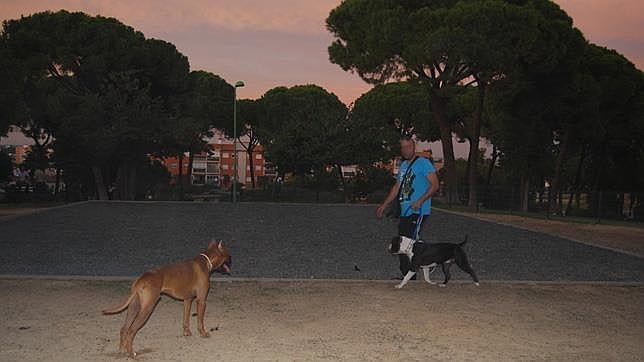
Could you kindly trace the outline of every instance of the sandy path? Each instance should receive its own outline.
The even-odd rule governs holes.
[[[213,329],[209,339],[181,336],[182,303],[163,297],[152,316],[135,341],[138,360],[148,361],[265,360],[476,360],[644,360],[644,286],[484,284],[477,288],[470,283],[454,283],[445,288],[431,287],[421,282],[412,283],[404,290],[395,290],[388,282],[214,282],[206,315],[206,326]],[[123,359],[116,355],[118,330],[125,315],[101,316],[99,310],[120,303],[126,295],[129,282],[16,280],[0,279],[0,304],[2,311],[0,318],[0,361],[24,361],[47,360],[62,361]],[[192,318],[192,331],[196,336],[196,321]]]
[[[446,209],[439,209],[442,211],[506,225],[544,233],[569,239],[575,241],[587,244],[624,252],[628,254],[638,256],[644,258],[644,227],[636,227],[596,224],[588,224],[532,218],[515,215],[502,214],[470,213],[456,212]]]

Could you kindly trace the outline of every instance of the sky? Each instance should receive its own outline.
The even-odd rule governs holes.
[[[371,88],[356,75],[343,70],[337,65],[329,63],[327,49],[333,38],[323,25],[329,11],[339,4],[339,0],[104,0],[0,0],[0,20],[14,19],[40,11],[65,9],[116,18],[142,32],[148,37],[161,39],[171,42],[189,59],[192,70],[205,70],[220,75],[231,84],[242,79],[247,86],[238,90],[239,98],[257,98],[275,86],[291,86],[299,84],[318,84],[339,97],[344,103],[349,104]],[[644,69],[644,0],[556,0],[558,4],[573,18],[575,24],[591,42],[618,50],[628,58],[640,69]],[[458,155],[465,148],[466,144],[456,145]]]

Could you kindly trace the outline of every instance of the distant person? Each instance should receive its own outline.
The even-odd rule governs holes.
[[[436,170],[430,160],[424,157],[416,155],[415,142],[410,136],[401,136],[400,141],[400,152],[403,159],[398,173],[396,182],[392,187],[387,197],[377,209],[376,214],[380,219],[389,205],[397,198],[400,206],[400,215],[398,229],[399,235],[415,239],[419,239],[422,226],[426,222],[431,211],[431,198],[437,191],[439,187],[439,182],[436,174]],[[401,276],[405,276],[411,267],[409,259],[406,255],[399,255]]]

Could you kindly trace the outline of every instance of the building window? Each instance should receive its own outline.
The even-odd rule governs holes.
[[[229,169],[229,165],[227,164],[222,164],[221,167],[223,170],[227,170]]]
[[[228,158],[230,157],[230,153],[226,152],[223,152],[222,154],[222,158]]]
[[[255,158],[259,160],[262,159],[262,155],[260,154],[256,154]]]
[[[256,171],[261,171],[262,169],[263,168],[259,165],[256,165],[255,168]]]
[[[215,163],[208,163],[207,166],[206,172],[209,173],[218,173],[219,171],[219,164]]]
[[[251,178],[252,177],[246,177],[246,181],[247,183],[252,181]]]

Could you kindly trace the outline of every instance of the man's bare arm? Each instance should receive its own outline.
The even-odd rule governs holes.
[[[389,193],[386,198],[383,202],[382,204],[386,207],[387,206],[398,196],[398,192],[400,188],[400,182],[397,181],[391,188]]]
[[[400,182],[397,181],[391,188],[389,193],[385,199],[382,203],[378,208],[376,212],[377,217],[382,217],[384,211],[391,202],[395,200],[398,194],[400,187]]]
[[[416,200],[412,206],[412,208],[416,209],[420,208],[420,205],[426,200],[435,194],[439,187],[439,182],[435,172],[428,173],[426,177],[430,183],[430,188],[417,200]]]

